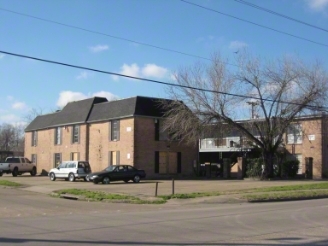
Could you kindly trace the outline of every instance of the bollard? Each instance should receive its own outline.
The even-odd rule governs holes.
[[[174,195],[174,178],[172,178],[172,195]]]
[[[156,182],[155,195],[156,198],[157,196],[158,186],[158,182]]]

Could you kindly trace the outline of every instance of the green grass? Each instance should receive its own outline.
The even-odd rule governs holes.
[[[187,199],[201,197],[215,196],[219,196],[221,194],[218,192],[195,192],[193,193],[186,193],[178,194],[168,195],[158,196],[165,200],[174,199]]]
[[[15,182],[4,180],[0,180],[0,185],[3,186],[18,187],[22,185],[20,184]]]
[[[295,199],[313,198],[317,197],[328,196],[328,190],[305,190],[301,191],[292,191],[274,192],[258,194],[248,194],[241,197],[245,199],[248,201],[253,201],[251,202],[258,201],[276,200]]]
[[[65,190],[60,190],[53,192],[57,195],[55,196],[60,196],[64,194],[72,195],[76,196],[80,196],[88,200],[93,201],[107,201],[120,202],[138,204],[161,204],[166,202],[166,201],[162,199],[154,200],[144,200],[137,197],[132,196],[128,195],[115,194],[98,191],[92,191],[81,189],[63,189]]]
[[[284,191],[292,191],[309,190],[313,190],[328,189],[328,182],[317,182],[319,183],[311,184],[293,185],[282,186],[270,187],[258,188],[247,191],[250,192],[248,191],[256,192],[265,192]]]

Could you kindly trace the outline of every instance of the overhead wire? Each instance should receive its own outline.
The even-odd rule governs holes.
[[[180,51],[151,44],[143,42],[137,41],[127,38],[117,36],[85,28],[73,25],[47,19],[15,11],[3,8],[0,7],[0,11],[3,11],[18,15],[19,15],[30,18],[54,24],[83,31],[116,39],[136,44],[166,51],[183,55],[187,56],[201,59],[209,61],[211,61],[211,59],[206,57],[201,56]],[[238,67],[236,64],[225,62],[225,64]]]
[[[278,100],[269,99],[237,94],[213,90],[200,88],[172,83],[156,80],[144,78],[133,76],[126,75],[118,73],[102,70],[92,68],[76,65],[45,59],[40,58],[31,56],[24,55],[0,50],[0,53],[13,56],[30,59],[47,63],[60,65],[63,66],[75,68],[106,74],[138,80],[154,83],[171,86],[176,87],[178,87],[207,92],[225,95],[228,96],[232,96],[242,98],[252,99],[270,102],[276,102],[281,103],[301,106],[303,104]],[[327,107],[320,107],[312,105],[305,105],[306,107],[315,109],[319,110],[319,107],[321,110]]]
[[[270,13],[274,15],[279,16],[292,21],[308,26],[325,32],[328,32],[328,30],[324,28],[311,24],[295,18],[279,13],[274,11],[257,5],[243,0],[234,0],[237,2],[242,4],[247,5],[254,8]]]
[[[318,45],[326,47],[328,47],[328,44],[321,43],[316,41],[312,40],[302,37],[296,35],[283,31],[278,30],[270,27],[266,26],[250,21],[244,19],[228,14],[222,12],[211,8],[194,3],[184,0],[180,0],[181,2],[198,7],[204,9],[208,11],[214,12],[218,14],[222,15],[239,20],[240,21],[244,22],[260,27],[273,31],[279,33],[289,36],[305,41]]]

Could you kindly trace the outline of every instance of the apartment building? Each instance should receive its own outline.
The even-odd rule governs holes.
[[[68,103],[61,111],[36,117],[25,129],[25,155],[33,161],[37,166],[38,173],[45,174],[63,160],[86,160],[90,162],[93,171],[100,171],[109,165],[128,164],[145,170],[148,177],[179,175],[193,175],[193,168],[197,159],[197,146],[191,146],[179,141],[174,141],[169,138],[169,134],[162,130],[163,115],[164,113],[160,106],[160,101],[164,99],[137,96],[135,97],[108,102],[106,98],[96,97]]]
[[[284,135],[282,146],[280,150],[285,154],[285,158],[292,159],[298,159],[300,163],[298,173],[299,177],[311,175],[314,179],[319,179],[328,177],[328,134],[327,136],[328,119],[326,115],[311,115],[297,118]],[[253,150],[244,137],[237,131],[229,131],[229,132],[220,137],[214,136],[209,136],[205,137],[199,141],[199,157],[200,163],[222,163],[222,160],[228,159],[232,156],[249,156]],[[231,171],[233,176],[236,176],[237,166],[233,166]],[[311,170],[307,170],[310,165]]]

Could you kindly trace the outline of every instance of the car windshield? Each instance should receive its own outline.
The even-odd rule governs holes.
[[[105,171],[112,171],[117,167],[115,166],[109,166],[105,169],[103,170]]]

